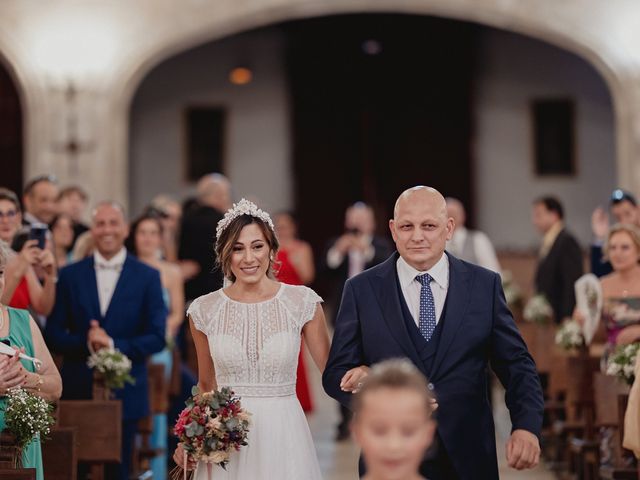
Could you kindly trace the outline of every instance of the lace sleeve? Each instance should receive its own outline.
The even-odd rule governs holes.
[[[316,292],[309,288],[305,287],[306,293],[303,306],[303,310],[301,318],[301,326],[303,326],[308,322],[312,320],[314,316],[316,311],[317,305],[323,302],[323,300]]]
[[[206,325],[202,317],[202,313],[200,307],[200,299],[198,298],[192,302],[187,310],[187,316],[191,318],[196,329],[206,334]]]

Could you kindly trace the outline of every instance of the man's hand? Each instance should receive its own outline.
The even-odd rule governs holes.
[[[342,391],[347,392],[356,393],[359,389],[361,387],[362,381],[369,373],[369,367],[363,365],[347,371],[341,380],[340,387]]]
[[[92,319],[90,323],[91,327],[88,332],[87,339],[88,343],[92,346],[93,349],[97,351],[103,348],[107,348],[111,347],[112,343],[112,339],[107,334],[105,330],[101,328],[99,322]]]
[[[522,429],[518,429],[513,431],[509,440],[506,446],[506,458],[509,466],[517,470],[521,470],[535,468],[539,462],[540,452],[540,448],[538,438],[532,433]]]

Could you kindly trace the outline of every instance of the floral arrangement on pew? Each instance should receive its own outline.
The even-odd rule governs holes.
[[[521,290],[514,280],[512,274],[509,270],[505,270],[501,272],[501,280],[502,286],[507,304],[510,309],[518,309],[522,307],[523,297]]]
[[[105,388],[110,390],[123,388],[126,383],[134,384],[135,380],[130,374],[132,366],[131,360],[119,350],[115,349],[104,348],[96,352],[92,352],[87,361],[87,365],[99,373],[103,379]]]
[[[206,463],[209,477],[212,478],[212,465],[216,464],[225,469],[233,452],[248,444],[247,439],[250,423],[250,414],[243,409],[239,397],[235,396],[233,391],[228,388],[223,388],[219,391],[201,393],[195,385],[192,390],[192,398],[186,401],[186,408],[180,413],[174,428],[174,433],[182,444],[185,454],[198,461]],[[183,474],[187,479],[187,471],[177,467],[171,472],[171,479],[178,480]]]
[[[547,324],[551,322],[553,318],[553,311],[546,297],[542,294],[537,294],[530,299],[525,305],[523,313],[523,317],[526,321],[539,324]]]
[[[564,350],[569,351],[577,350],[583,347],[584,343],[584,338],[582,332],[582,328],[575,320],[567,319],[562,324],[557,331],[555,337],[555,343]]]
[[[13,387],[7,391],[7,400],[5,408],[5,430],[15,438],[15,467],[20,469],[23,449],[31,443],[36,437],[47,438],[55,421],[53,415],[53,406],[44,399],[19,387]]]
[[[607,359],[607,367],[606,374],[617,376],[623,380],[629,385],[633,385],[635,378],[635,368],[637,356],[640,349],[640,343],[633,343],[626,345],[621,345],[617,346]]]

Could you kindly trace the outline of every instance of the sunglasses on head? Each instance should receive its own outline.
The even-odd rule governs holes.
[[[637,203],[635,197],[631,194],[621,189],[617,189],[612,192],[611,197],[611,204],[615,205],[624,201],[628,201],[635,206]]]

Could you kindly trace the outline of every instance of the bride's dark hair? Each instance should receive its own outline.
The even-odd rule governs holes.
[[[267,270],[267,277],[275,279],[274,267],[275,261],[275,256],[279,248],[279,242],[275,233],[270,226],[259,218],[245,214],[234,219],[229,224],[221,233],[215,244],[216,264],[226,278],[234,282],[236,278],[231,269],[231,259],[233,252],[233,247],[237,241],[243,228],[248,225],[255,224],[260,228],[270,249],[269,262],[269,266]]]

